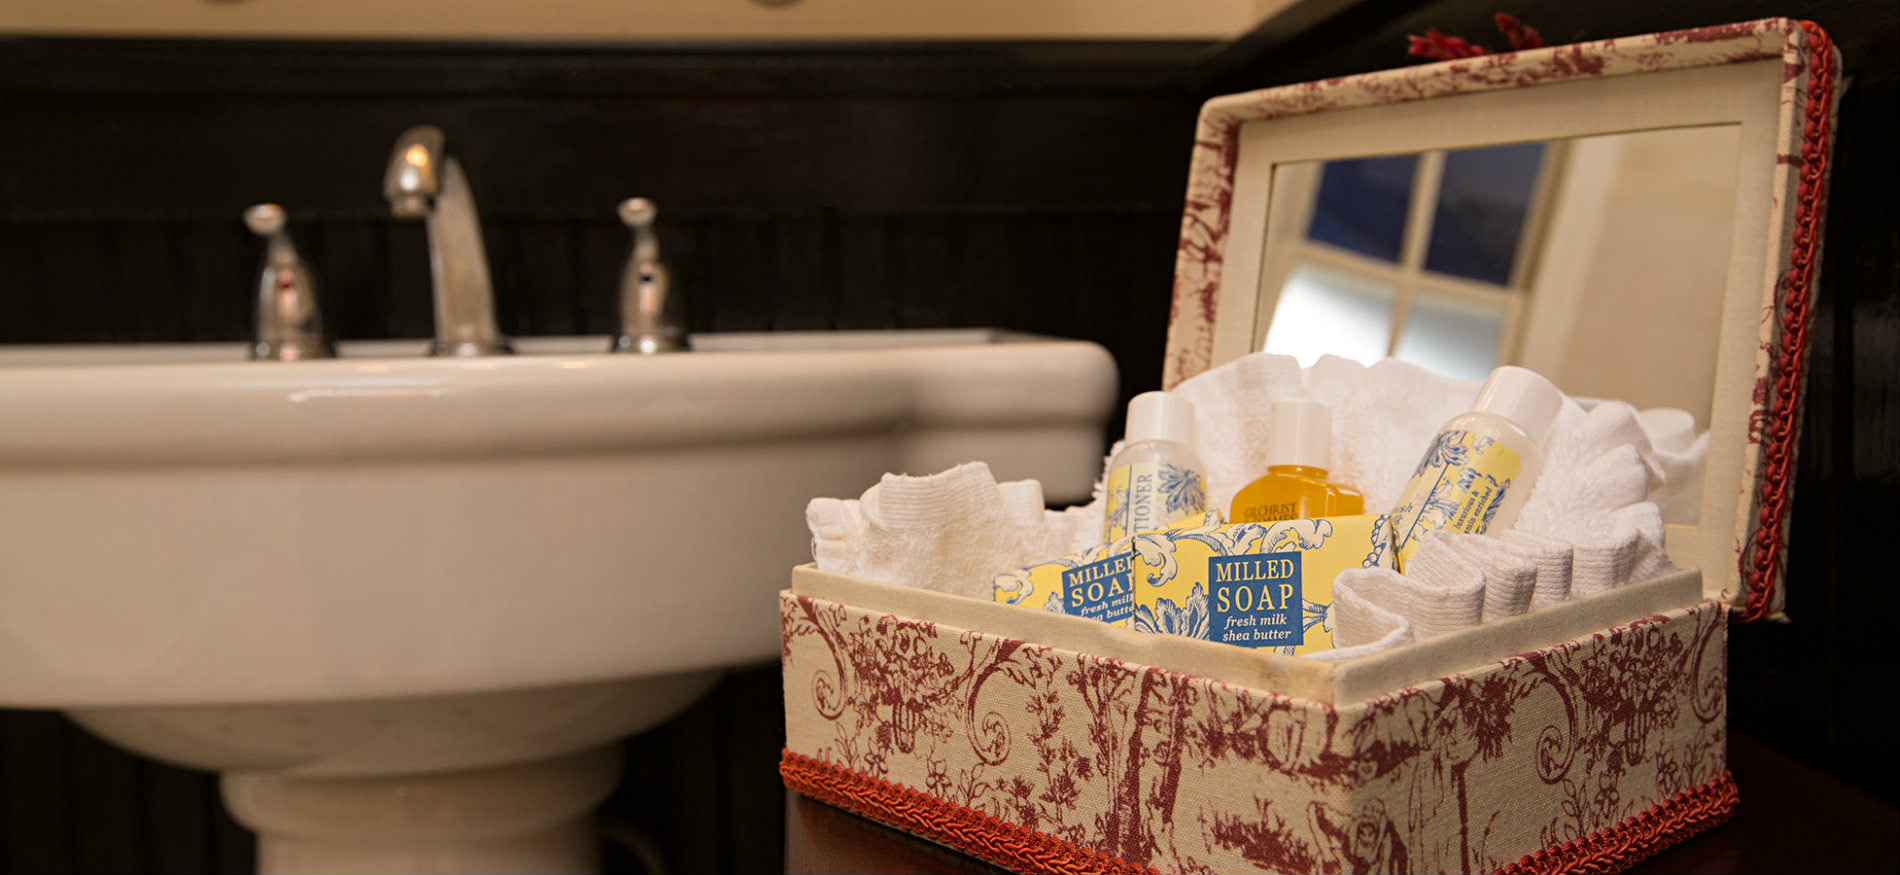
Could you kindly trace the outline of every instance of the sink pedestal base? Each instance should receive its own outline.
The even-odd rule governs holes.
[[[222,777],[223,800],[235,819],[257,833],[259,873],[490,873],[494,872],[581,873],[600,871],[599,844],[592,811],[610,792],[620,776],[620,748],[609,745],[549,759],[473,770],[420,775],[349,778],[300,778],[271,773],[229,772]]]

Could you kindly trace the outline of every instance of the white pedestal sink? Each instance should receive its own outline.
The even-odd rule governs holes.
[[[522,340],[522,356],[486,359],[402,358],[420,343],[344,345],[344,359],[289,364],[240,361],[238,346],[0,349],[0,707],[60,708],[98,735],[160,760],[222,772],[226,806],[258,834],[261,871],[586,871],[597,864],[590,812],[618,778],[617,739],[667,720],[705,693],[725,667],[773,660],[779,647],[773,594],[810,551],[803,506],[812,495],[855,495],[887,470],[929,473],[972,458],[989,461],[1000,479],[1039,477],[1055,503],[1085,498],[1101,463],[1101,427],[1114,400],[1114,364],[1099,346],[977,331],[696,337],[700,352],[648,358],[599,354],[605,338]]]

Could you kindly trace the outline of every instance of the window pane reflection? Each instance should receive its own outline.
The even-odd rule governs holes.
[[[1505,314],[1500,307],[1457,299],[1420,290],[1415,295],[1395,352],[1395,357],[1450,377],[1482,381],[1497,364]]]
[[[1281,292],[1263,348],[1268,352],[1295,356],[1303,366],[1310,365],[1322,355],[1330,353],[1369,364],[1385,357],[1396,291],[1391,284],[1339,270],[1304,263],[1294,266]]]
[[[1545,143],[1530,143],[1447,152],[1425,265],[1427,270],[1498,284],[1508,284],[1545,151]]]
[[[1402,155],[1327,162],[1324,169],[1307,235],[1312,239],[1394,263],[1400,256],[1417,155]]]

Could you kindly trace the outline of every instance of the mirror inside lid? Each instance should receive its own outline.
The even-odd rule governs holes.
[[[1256,351],[1292,354],[1308,365],[1322,353],[1369,361],[1394,356],[1449,376],[1479,381],[1496,365],[1521,364],[1548,375],[1573,398],[1614,398],[1634,404],[1654,445],[1707,454],[1699,473],[1661,486],[1671,558],[1703,572],[1706,590],[1752,620],[1779,613],[1808,327],[1814,292],[1839,60],[1824,32],[1808,22],[1773,20],[1462,59],[1215,98],[1202,107],[1178,255],[1164,386]]]

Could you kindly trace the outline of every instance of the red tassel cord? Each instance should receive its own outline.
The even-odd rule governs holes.
[[[1428,28],[1424,35],[1409,35],[1408,54],[1444,61],[1466,58],[1488,54],[1488,49],[1458,37],[1445,35],[1435,28]],[[1541,48],[1546,45],[1539,32],[1506,13],[1497,13],[1494,20],[1498,28],[1508,40],[1513,51]]]

